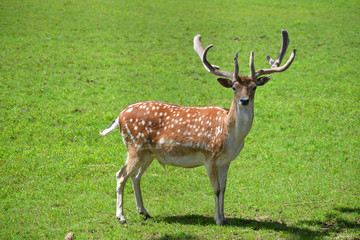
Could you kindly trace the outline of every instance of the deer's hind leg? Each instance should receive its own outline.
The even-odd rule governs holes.
[[[126,161],[124,165],[116,174],[117,185],[116,190],[117,194],[116,215],[121,224],[126,222],[125,218],[123,214],[123,200],[124,188],[127,181],[130,176],[137,170],[136,165],[137,167],[139,159],[137,156],[136,151],[135,151],[130,148],[128,148],[128,156]]]
[[[128,155],[127,160],[124,166],[118,171],[116,175],[117,183],[117,189],[116,187],[117,195],[116,216],[119,220],[121,224],[126,222],[123,212],[123,200],[124,188],[127,181],[130,176],[132,178],[135,194],[138,211],[147,217],[150,217],[143,205],[140,188],[140,180],[141,176],[146,169],[150,164],[153,159],[149,154],[139,152],[136,148],[128,147]]]
[[[139,213],[147,218],[151,218],[151,217],[145,208],[143,204],[143,201],[141,191],[140,182],[142,175],[148,167],[152,162],[154,158],[154,156],[150,153],[145,153],[141,154],[141,165],[137,171],[132,177],[131,175],[132,184],[135,196],[137,209]]]
[[[116,189],[117,195],[116,214],[117,219],[121,222],[119,223],[124,223],[126,222],[125,218],[123,214],[123,198],[124,188],[127,180],[129,176],[128,173],[130,168],[128,164],[129,160],[129,156],[124,166],[116,173],[117,185]]]

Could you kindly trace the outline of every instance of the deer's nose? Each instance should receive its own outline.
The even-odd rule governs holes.
[[[245,106],[248,105],[249,101],[249,98],[241,98],[240,101],[241,104]]]

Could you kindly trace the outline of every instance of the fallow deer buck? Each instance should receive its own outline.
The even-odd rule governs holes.
[[[214,45],[210,45],[203,50],[200,35],[194,36],[194,48],[207,71],[219,77],[218,81],[224,88],[233,88],[234,94],[230,109],[212,106],[204,107],[187,107],[161,102],[151,101],[135,103],[124,109],[110,127],[99,133],[104,136],[119,127],[128,152],[127,162],[116,175],[117,181],[117,195],[116,216],[122,224],[126,221],[123,212],[123,194],[126,181],[131,177],[138,212],[147,218],[151,216],[144,207],[140,187],[140,178],[155,157],[163,165],[170,165],[189,168],[205,165],[215,197],[215,212],[214,217],[216,224],[221,225],[226,223],[224,215],[224,196],[228,169],[231,161],[235,159],[244,146],[244,140],[251,128],[254,115],[254,98],[256,86],[261,86],[269,81],[272,73],[285,71],[292,63],[295,57],[295,48],[286,64],[279,67],[287,49],[289,42],[287,30],[282,30],[282,45],[277,59],[273,60],[267,55],[267,59],[271,67],[267,69],[255,70],[253,51],[250,55],[250,76],[239,76],[238,53],[237,51],[234,58],[234,71],[223,71],[217,66],[210,64],[207,58],[207,53]]]

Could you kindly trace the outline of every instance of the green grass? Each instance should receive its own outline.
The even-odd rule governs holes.
[[[360,235],[360,180],[359,121],[360,97],[359,64],[360,14],[358,1],[217,1],[95,1],[2,0],[0,4],[0,209],[0,239],[61,239],[72,230],[78,239],[335,239],[358,239]],[[297,55],[292,67],[282,74],[274,74],[272,81],[257,91],[254,124],[242,152],[230,167],[225,202],[225,213],[231,225],[222,227],[215,225],[212,217],[214,206],[212,190],[204,168],[186,169],[169,167],[165,170],[155,161],[143,177],[142,186],[146,209],[154,217],[146,221],[137,214],[131,184],[127,184],[125,191],[125,213],[128,221],[127,225],[120,225],[115,218],[116,188],[115,174],[125,161],[126,151],[119,133],[100,138],[98,131],[107,127],[124,107],[136,101],[156,100],[189,106],[216,105],[229,108],[233,91],[222,88],[211,75],[206,72],[192,48],[192,39],[197,33],[202,35],[204,44],[216,44],[209,55],[211,62],[231,71],[233,54],[239,49],[240,74],[249,74],[248,59],[251,50],[255,50],[255,64],[257,68],[267,67],[265,55],[277,56],[281,42],[281,29],[287,29],[291,40],[289,50],[297,48]]]

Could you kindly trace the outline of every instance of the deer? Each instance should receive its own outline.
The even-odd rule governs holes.
[[[169,165],[186,168],[205,166],[215,198],[214,220],[217,225],[227,224],[224,214],[224,196],[226,187],[227,175],[230,164],[239,154],[244,146],[244,141],[252,126],[254,117],[254,99],[256,88],[265,84],[270,80],[273,73],[282,72],[289,68],[295,57],[295,48],[285,65],[280,66],[289,44],[289,39],[287,30],[282,30],[282,45],[278,56],[274,61],[270,56],[266,56],[271,68],[255,70],[254,61],[254,52],[251,50],[249,62],[250,76],[239,76],[238,50],[233,60],[234,66],[234,71],[222,71],[218,66],[210,64],[207,58],[207,53],[213,46],[212,44],[203,49],[200,35],[196,35],[193,40],[195,51],[199,57],[206,71],[218,77],[217,80],[223,87],[232,89],[234,93],[232,102],[229,109],[216,106],[198,107],[188,107],[157,101],[149,101],[134,103],[122,110],[116,119],[107,129],[100,131],[100,135],[105,136],[119,127],[123,141],[127,149],[127,158],[125,164],[116,174],[117,183],[116,188],[117,195],[116,216],[120,223],[126,222],[123,212],[123,202],[124,188],[127,181],[131,177],[136,203],[137,211],[147,219],[151,217],[144,206],[140,186],[140,181],[143,174],[155,158],[162,166]]]

